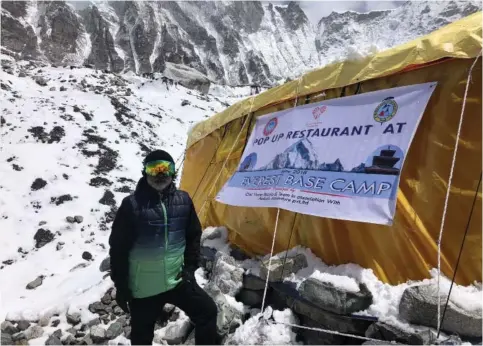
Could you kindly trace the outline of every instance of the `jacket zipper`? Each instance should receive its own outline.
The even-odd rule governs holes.
[[[166,255],[168,251],[168,244],[169,240],[168,233],[168,218],[166,208],[161,198],[160,199],[161,207],[162,207],[165,219],[165,249],[163,261],[164,271],[164,275],[165,287],[167,290],[168,286],[167,278],[166,265]]]

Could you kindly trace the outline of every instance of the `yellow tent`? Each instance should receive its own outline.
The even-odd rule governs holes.
[[[482,13],[479,12],[440,29],[426,36],[358,61],[345,61],[332,64],[310,72],[298,79],[237,103],[194,127],[189,135],[181,185],[192,196],[203,226],[227,225],[230,241],[250,254],[265,254],[270,252],[277,210],[273,208],[250,208],[229,206],[213,201],[216,194],[235,171],[250,133],[258,116],[298,105],[354,94],[420,83],[438,81],[438,86],[431,98],[408,153],[403,169],[397,197],[397,207],[393,227],[315,217],[281,210],[275,246],[276,253],[298,245],[307,246],[327,264],[355,263],[373,270],[381,280],[393,284],[429,277],[429,269],[437,266],[437,243],[457,131],[469,69],[482,49]],[[476,191],[482,167],[482,105],[481,56],[472,73],[458,148],[442,243],[442,270],[445,275],[452,276],[468,221],[470,226],[456,278],[457,283],[466,284],[482,280],[482,221],[481,188]],[[477,200],[470,220],[470,213],[476,192]]]

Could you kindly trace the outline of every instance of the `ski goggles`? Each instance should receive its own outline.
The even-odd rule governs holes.
[[[168,176],[173,176],[175,173],[175,166],[173,162],[161,160],[157,160],[159,161],[152,161],[145,164],[145,171],[147,175],[153,176],[157,176],[158,174],[162,174]]]

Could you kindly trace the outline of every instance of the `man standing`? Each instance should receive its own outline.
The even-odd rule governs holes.
[[[201,226],[191,199],[188,193],[177,189],[174,183],[176,177],[174,161],[168,153],[162,150],[156,150],[146,156],[141,178],[138,183],[134,194],[124,198],[113,223],[109,240],[111,261],[111,276],[116,288],[116,301],[123,310],[131,314],[131,345],[152,345],[156,320],[166,303],[172,304],[184,311],[195,325],[195,344],[211,345],[218,344],[218,335],[216,330],[217,308],[210,296],[196,284],[194,272],[197,268],[200,248]]]

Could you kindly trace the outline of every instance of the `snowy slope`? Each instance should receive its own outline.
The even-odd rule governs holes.
[[[114,209],[134,186],[140,176],[141,162],[147,149],[165,148],[181,163],[188,128],[195,123],[221,110],[238,98],[227,95],[244,91],[216,89],[219,96],[205,95],[174,85],[167,88],[160,80],[147,80],[133,75],[121,77],[84,68],[72,69],[48,67],[35,67],[26,63],[7,62],[2,55],[2,65],[12,67],[13,75],[0,70],[2,115],[0,165],[0,252],[1,268],[0,272],[1,320],[8,314],[15,316],[18,311],[31,319],[46,309],[63,309],[70,300],[74,308],[93,301],[106,291],[110,280],[103,280],[98,266],[108,253],[107,242]],[[39,229],[49,230],[55,239],[36,249],[34,236]],[[41,275],[45,276],[42,285],[33,290],[27,290],[26,285]],[[78,215],[83,217],[82,223],[69,223],[65,217]],[[47,86],[40,86],[33,79],[41,76],[48,79]],[[82,259],[85,251],[92,255],[92,260]],[[62,86],[68,90],[59,91]]]

